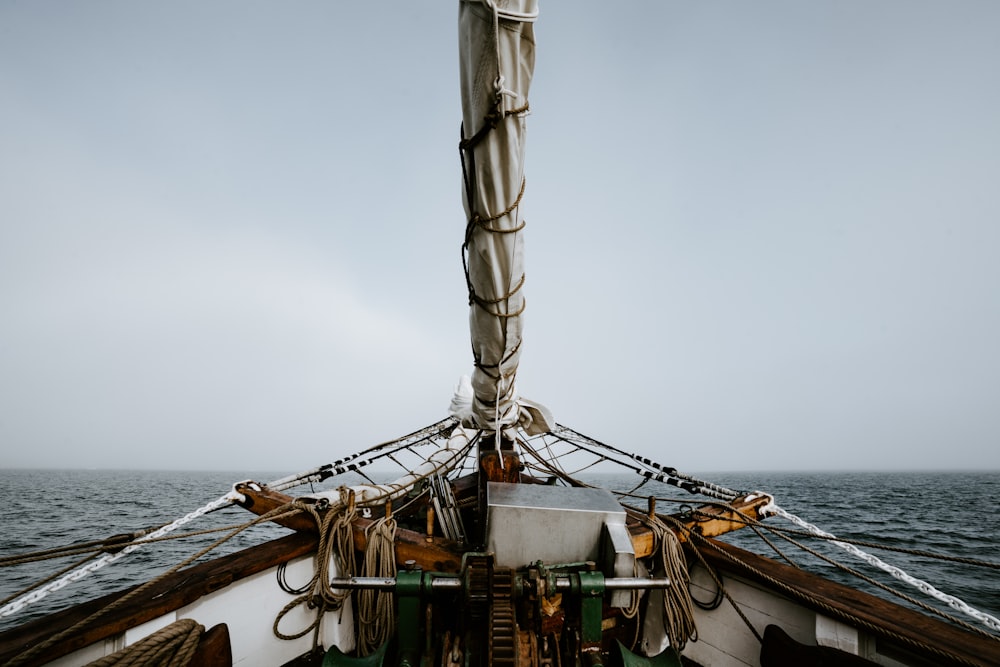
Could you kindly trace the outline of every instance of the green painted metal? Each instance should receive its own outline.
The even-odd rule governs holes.
[[[421,570],[397,571],[396,580],[396,591],[398,612],[397,623],[397,635],[399,651],[399,667],[418,667],[422,653],[420,639],[421,635],[420,631],[422,624],[421,611],[423,606],[421,597],[423,590],[423,582],[424,574]]]
[[[605,589],[605,579],[603,574],[599,572],[585,572],[577,573],[579,584],[579,592],[581,608],[581,639],[584,646],[600,644],[602,638],[603,600]]]
[[[658,655],[649,657],[637,655],[624,646],[621,642],[616,640],[617,647],[621,657],[621,663],[623,667],[682,667],[682,662],[679,655],[672,647],[668,647]]]
[[[336,646],[332,646],[326,653],[322,663],[322,667],[383,667],[390,642],[385,642],[371,655],[363,657],[355,657],[347,655],[340,651]]]

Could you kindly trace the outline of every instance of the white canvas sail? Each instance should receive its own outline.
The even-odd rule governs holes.
[[[471,383],[473,392],[471,412],[463,416],[467,426],[497,431],[524,420],[515,387],[523,330],[524,293],[523,218],[525,119],[528,112],[528,94],[534,67],[534,45],[533,22],[537,13],[536,0],[461,0],[459,13],[460,69],[463,112],[462,149],[465,206],[468,223],[463,247],[470,302],[470,328],[475,365]]]

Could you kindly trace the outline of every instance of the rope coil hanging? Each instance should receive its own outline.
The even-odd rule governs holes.
[[[358,641],[358,655],[369,655],[377,649],[394,634],[396,621],[393,596],[390,592],[362,589],[357,594],[359,628]],[[363,576],[370,577],[390,578],[395,577],[397,570],[396,566],[394,541],[396,533],[396,522],[387,511],[386,516],[372,523],[366,530],[366,546],[363,565]]]
[[[669,639],[670,645],[680,652],[689,640],[697,641],[698,635],[689,588],[690,579],[682,547],[676,534],[654,514],[649,515],[634,513],[653,531],[655,542],[660,546],[656,558],[657,569],[661,569],[671,585],[662,591],[664,629]]]
[[[180,619],[135,643],[107,656],[89,663],[86,667],[184,667],[190,663],[196,652],[205,628],[192,619]]]

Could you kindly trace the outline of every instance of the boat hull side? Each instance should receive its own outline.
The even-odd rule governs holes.
[[[281,590],[276,581],[278,565],[286,564],[284,579],[293,587],[304,585],[312,577],[315,536],[297,534],[197,565],[167,577],[138,598],[84,626],[37,657],[32,663],[64,667],[83,665],[132,644],[179,619],[190,618],[208,628],[223,622],[228,626],[234,665],[281,664],[310,650],[313,642],[312,631],[295,640],[280,640],[273,633],[272,626],[278,614],[295,596]],[[73,625],[120,597],[123,591],[41,618],[0,634],[0,665],[53,634]],[[327,646],[336,644],[345,651],[354,647],[353,615],[346,610],[341,620],[336,613],[329,613],[322,628],[321,641]],[[301,606],[290,611],[281,621],[280,630],[286,634],[294,634],[309,626],[316,613]]]
[[[717,541],[711,541],[715,548],[703,547],[701,553],[709,565],[721,575],[726,592],[734,598],[760,635],[771,624],[779,626],[794,640],[803,644],[833,647],[889,667],[935,665],[975,665],[983,667],[1000,667],[1000,640],[967,631],[945,622],[862,591]],[[726,599],[713,611],[695,608],[699,640],[688,644],[683,654],[700,664],[715,667],[759,667],[760,644]],[[703,602],[709,602],[716,594],[717,586],[703,566],[697,565],[691,569],[692,594]]]

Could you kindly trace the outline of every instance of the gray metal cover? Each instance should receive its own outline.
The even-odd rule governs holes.
[[[592,560],[600,562],[602,527],[606,524],[611,528],[624,529],[626,514],[613,495],[605,489],[560,487],[543,485],[491,483],[487,487],[487,550],[494,552],[497,565],[517,568],[539,560],[551,564]]]

